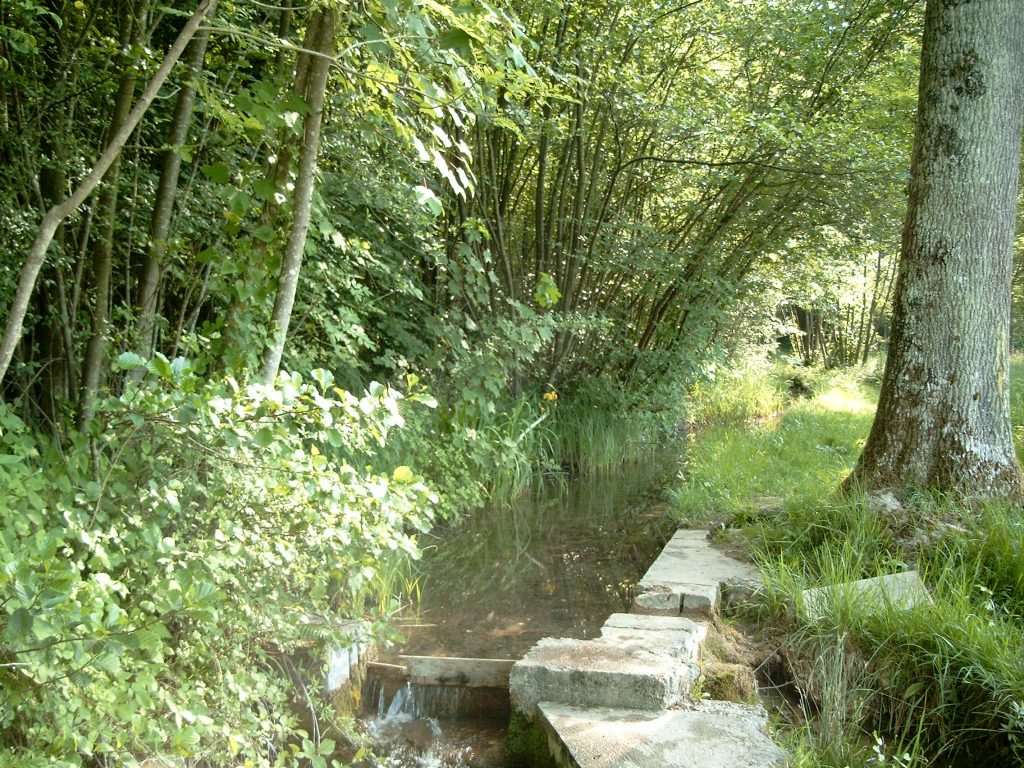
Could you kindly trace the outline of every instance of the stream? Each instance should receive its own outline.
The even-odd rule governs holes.
[[[663,488],[678,472],[674,458],[638,463],[608,476],[551,480],[539,484],[508,511],[485,510],[438,536],[421,539],[427,552],[420,566],[421,601],[415,616],[406,617],[400,627],[405,642],[384,652],[382,662],[396,661],[399,654],[518,659],[542,637],[594,638],[609,614],[629,609],[636,584],[676,528],[666,514]],[[459,689],[422,690],[413,685],[388,695],[379,687],[363,695],[369,714],[364,724],[384,756],[376,765],[388,768],[448,766],[467,768],[499,768],[503,765],[508,710],[473,711],[477,703],[449,700],[463,695]]]

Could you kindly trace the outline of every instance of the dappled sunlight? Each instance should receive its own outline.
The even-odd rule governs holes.
[[[806,384],[811,397],[796,397],[780,393],[787,405],[771,417],[737,425],[729,420],[700,432],[692,444],[672,499],[677,518],[691,524],[756,514],[768,499],[823,499],[848,475],[864,443],[875,407],[873,386],[864,383],[864,370],[826,371],[793,370],[780,365],[770,376],[760,375],[774,386],[791,385],[797,376]],[[744,387],[745,392],[761,391],[758,385]],[[741,408],[728,411],[729,416]]]
[[[822,409],[834,412],[844,412],[859,415],[866,415],[871,413],[876,409],[876,404],[867,398],[863,392],[842,387],[834,387],[814,398],[813,405]]]

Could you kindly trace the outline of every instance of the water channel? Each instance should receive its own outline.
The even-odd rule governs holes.
[[[629,609],[635,585],[676,528],[666,514],[663,488],[678,472],[674,458],[643,462],[606,477],[550,480],[539,484],[510,510],[481,512],[454,529],[422,542],[429,549],[422,565],[421,600],[417,613],[402,624],[403,644],[385,651],[384,661],[397,660],[398,654],[517,659],[542,637],[593,638],[609,614]],[[507,722],[499,716],[481,717],[462,705],[460,718],[443,717],[458,702],[425,699],[429,696],[460,696],[457,691],[426,692],[406,688],[388,697],[373,689],[365,698],[370,708],[380,710],[366,722],[386,756],[378,765],[387,768],[425,768],[429,766],[455,766],[463,768],[499,768],[503,763]]]

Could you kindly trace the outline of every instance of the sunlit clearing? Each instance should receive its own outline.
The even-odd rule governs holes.
[[[830,411],[858,414],[864,414],[872,412],[875,408],[875,404],[867,399],[862,393],[844,388],[836,387],[828,390],[815,398],[815,405]]]

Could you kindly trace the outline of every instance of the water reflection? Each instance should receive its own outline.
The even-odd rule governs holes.
[[[636,584],[676,528],[666,517],[662,490],[678,470],[674,458],[640,463],[609,477],[549,480],[508,510],[485,511],[423,543],[430,548],[421,565],[421,603],[415,616],[408,616],[404,644],[387,652],[383,661],[397,661],[398,654],[490,658],[519,658],[542,637],[594,637],[609,614],[629,609]],[[429,692],[413,687],[384,695],[381,688],[366,697],[380,708],[369,726],[386,768],[433,768],[437,766],[492,768],[503,765],[507,707],[498,720],[490,708],[459,700],[459,706],[439,707],[432,697],[441,696],[448,704],[458,692],[442,689]],[[458,709],[460,718],[450,717]]]
[[[433,542],[425,541],[430,550],[422,565],[422,601],[413,624],[428,625],[406,628],[407,641],[400,652],[408,654],[517,658],[543,636],[593,637],[609,613],[628,609],[635,585],[675,528],[664,516],[661,489],[677,470],[672,460],[641,463],[611,477],[549,481],[538,485],[532,493],[509,510],[480,512],[457,529],[444,532]]]

